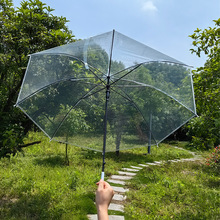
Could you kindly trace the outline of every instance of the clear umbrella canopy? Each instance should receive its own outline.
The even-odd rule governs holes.
[[[163,140],[197,114],[196,113],[191,72],[188,66],[172,58],[115,31],[113,31],[83,40],[30,55],[30,59],[16,105],[51,139],[62,142],[99,151],[103,151],[103,134],[107,128],[106,143],[106,151],[111,151],[146,146],[151,138],[151,144],[157,144]],[[106,93],[109,106],[106,109]]]

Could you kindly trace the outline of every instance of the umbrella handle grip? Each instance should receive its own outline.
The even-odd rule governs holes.
[[[101,178],[104,182],[104,172],[102,172],[101,174]]]

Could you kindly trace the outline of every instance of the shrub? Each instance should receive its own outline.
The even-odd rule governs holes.
[[[215,148],[214,150],[206,160],[206,165],[214,168],[220,171],[220,145],[216,147]]]
[[[191,144],[193,146],[198,150],[208,150],[212,148],[214,146],[219,144],[219,141],[217,133],[219,132],[217,126],[217,119],[215,120],[213,119],[212,121],[209,117],[203,116],[202,117],[198,117],[194,118],[189,122],[187,127],[188,129],[187,135],[190,137],[192,137]]]

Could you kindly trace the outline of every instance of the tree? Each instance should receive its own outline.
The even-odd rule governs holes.
[[[192,53],[195,53],[199,58],[202,52],[207,55],[207,60],[204,66],[197,69],[194,73],[194,85],[197,108],[197,110],[199,117],[193,119],[188,126],[189,130],[188,134],[192,136],[192,144],[201,149],[207,149],[220,144],[220,81],[220,19],[217,20],[214,20],[215,24],[213,28],[210,27],[207,29],[202,30],[200,29],[195,30],[193,35],[190,36],[193,40],[194,49],[191,49]]]
[[[71,32],[66,26],[67,20],[65,17],[59,17],[52,14],[53,9],[43,3],[39,0],[22,1],[21,6],[16,9],[13,6],[12,0],[0,0],[0,70],[1,68],[0,77],[0,119],[1,123],[0,128],[0,158],[17,152],[18,146],[23,144],[23,137],[34,124],[18,110],[13,107],[17,98],[25,72],[28,60],[28,54],[47,49],[74,41],[74,37]]]

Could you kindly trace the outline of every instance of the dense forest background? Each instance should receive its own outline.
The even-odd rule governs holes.
[[[28,55],[40,51],[72,42],[78,41],[67,26],[68,20],[64,17],[53,16],[53,11],[50,7],[38,0],[28,1],[22,1],[20,8],[14,8],[12,0],[0,0],[0,98],[0,158],[14,154],[33,143],[24,144],[24,138],[30,130],[37,130],[33,123],[17,108],[13,107],[16,102],[28,62]],[[193,71],[194,87],[198,117],[193,118],[187,125],[179,129],[172,135],[168,138],[175,139],[185,139],[190,140],[193,147],[200,149],[209,149],[220,144],[220,91],[219,87],[220,83],[220,18],[213,22],[213,27],[203,30],[197,29],[191,36],[194,48],[190,51],[198,56],[202,53],[207,54],[207,60],[204,66]],[[90,125],[85,124],[81,127],[82,121],[75,122],[79,124],[79,129],[87,129]],[[151,70],[156,67],[149,66],[145,77],[150,77]],[[71,117],[76,117],[84,114],[79,112],[73,112]],[[166,65],[161,68],[168,68]],[[121,64],[115,64],[116,67]],[[173,75],[168,76],[173,78]]]

